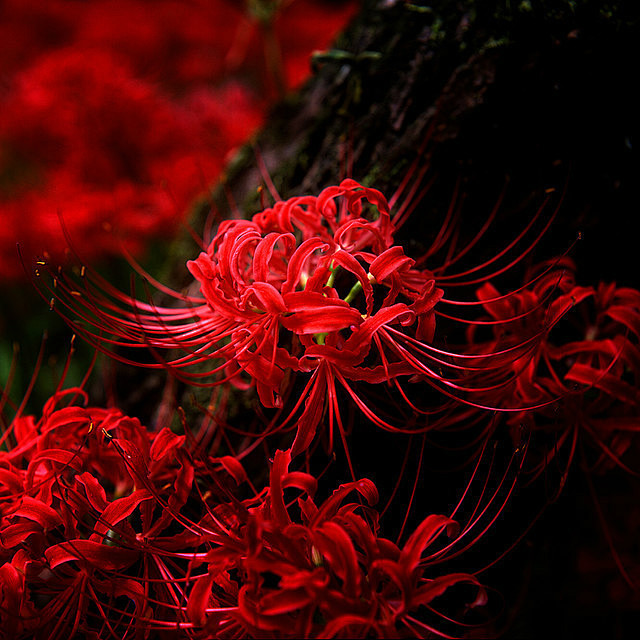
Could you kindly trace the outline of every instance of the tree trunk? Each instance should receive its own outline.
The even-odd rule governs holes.
[[[301,92],[275,108],[254,145],[282,198],[316,192],[348,175],[391,195],[423,147],[439,188],[432,190],[415,218],[428,219],[423,211],[446,208],[457,180],[470,200],[466,215],[483,216],[508,178],[512,212],[552,187],[568,192],[554,233],[556,249],[564,248],[578,231],[583,233],[586,278],[631,279],[624,262],[633,245],[632,234],[618,233],[628,212],[639,202],[632,183],[638,155],[633,146],[639,102],[627,68],[640,52],[636,15],[600,1],[507,2],[440,1],[429,3],[386,0],[370,0],[333,50],[315,56],[316,75]],[[252,147],[246,147],[227,170],[225,185],[215,193],[215,206],[223,215],[229,208],[229,195],[247,217],[261,208],[257,188],[263,181]],[[198,229],[209,210],[208,204],[202,207],[194,225]]]

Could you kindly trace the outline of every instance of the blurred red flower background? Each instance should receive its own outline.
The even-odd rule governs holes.
[[[59,257],[66,247],[60,216],[73,243],[81,247],[84,255],[96,258],[120,253],[120,243],[137,254],[152,238],[171,237],[189,212],[189,205],[215,181],[235,148],[248,140],[275,99],[302,82],[310,74],[310,53],[326,47],[355,11],[355,2],[325,4],[314,0],[245,3],[227,0],[161,1],[120,0],[25,2],[8,0],[0,5],[0,112],[0,207],[3,223],[0,233],[0,273],[4,279],[20,277],[23,272],[14,247],[19,241],[25,262],[44,251]]]

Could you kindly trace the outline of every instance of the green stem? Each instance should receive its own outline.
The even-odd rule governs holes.
[[[358,280],[352,287],[344,299],[349,305],[353,300],[363,289],[362,283]],[[341,268],[339,265],[334,268],[332,265],[331,269],[331,273],[326,282],[326,286],[333,287],[337,271]],[[327,332],[314,334],[317,345],[325,345],[325,339],[328,334]]]
[[[352,287],[351,289],[344,299],[349,305],[353,300],[362,290],[362,283],[358,280]]]
[[[339,265],[334,267],[332,262],[330,267],[331,271],[331,273],[327,280],[326,285],[326,286],[331,287],[333,287],[337,271],[338,272],[340,268],[340,266]]]

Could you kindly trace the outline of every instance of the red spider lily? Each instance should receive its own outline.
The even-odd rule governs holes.
[[[89,312],[115,329],[117,337],[111,344],[144,343],[152,349],[182,347],[188,354],[167,364],[173,371],[218,358],[223,362],[209,371],[182,375],[196,382],[209,377],[208,384],[237,379],[242,371],[255,382],[263,406],[279,407],[289,372],[312,374],[302,397],[307,400],[299,425],[296,453],[309,445],[324,409],[324,389],[338,381],[356,398],[349,381],[377,382],[418,373],[411,358],[406,357],[386,329],[393,325],[409,327],[416,339],[430,341],[435,328],[433,309],[442,294],[428,272],[411,272],[413,261],[397,246],[392,245],[393,227],[385,198],[379,192],[347,179],[339,186],[326,189],[317,198],[309,196],[283,201],[253,217],[252,221],[223,221],[206,254],[187,264],[199,284],[203,296],[184,299],[192,307],[182,311],[136,303],[133,311],[122,314],[108,299],[87,300]],[[375,207],[375,221],[363,217],[365,207]],[[333,416],[335,407],[335,391],[328,405]]]
[[[36,421],[33,416],[16,416],[1,438],[6,442],[14,441],[7,451],[0,451],[0,462],[19,476],[25,492],[31,492],[35,496],[50,496],[54,484],[59,481],[60,468],[67,468],[79,472],[87,470],[101,477],[112,486],[116,495],[130,491],[134,483],[118,453],[104,447],[104,440],[114,431],[144,451],[149,451],[148,434],[138,420],[126,417],[118,409],[86,408],[76,406],[58,407],[66,398],[86,400],[86,393],[80,389],[68,389],[53,396],[45,405],[41,419]]]
[[[439,564],[460,554],[486,532],[505,505],[495,492],[474,509],[467,526],[448,543],[437,546],[441,532],[453,533],[455,509],[451,517],[429,516],[401,547],[378,536],[378,514],[359,503],[344,504],[347,496],[355,491],[371,506],[377,499],[377,489],[368,479],[343,485],[321,504],[314,502],[317,481],[309,474],[290,470],[291,452],[277,452],[271,469],[269,490],[241,503],[220,481],[218,470],[239,484],[248,478],[239,462],[231,457],[194,459],[189,435],[177,435],[165,428],[153,434],[117,410],[73,406],[87,397],[80,388],[58,392],[44,408],[42,418],[18,415],[8,425],[0,468],[0,623],[16,637],[146,637],[153,631],[227,635],[302,634],[303,638],[316,635],[463,635],[469,626],[461,620],[468,606],[481,606],[486,596],[476,576],[463,572],[442,573]],[[294,506],[285,502],[285,491],[297,488],[307,495]],[[204,563],[208,569],[204,575],[196,569]],[[443,611],[451,607],[456,621]]]
[[[0,621],[16,638],[94,636],[147,637],[149,629],[179,624],[183,609],[186,564],[202,545],[208,544],[224,531],[210,514],[195,483],[196,472],[185,438],[166,429],[150,434],[139,422],[116,411],[92,407],[58,406],[67,399],[87,399],[80,389],[70,389],[53,396],[38,421],[28,416],[16,416],[5,433],[7,449],[0,457],[0,575],[2,579]],[[200,480],[213,480],[210,494],[218,484],[216,468],[228,468],[241,478],[236,465],[225,458],[199,462]],[[180,512],[187,510],[195,521]]]
[[[477,290],[476,294],[488,316],[468,328],[467,335],[468,341],[478,350],[508,351],[514,347],[529,342],[532,347],[525,356],[512,357],[510,365],[515,376],[509,388],[500,390],[490,402],[507,406],[532,405],[549,399],[549,390],[545,389],[546,377],[538,375],[546,356],[549,333],[575,307],[594,294],[590,287],[578,287],[575,283],[573,262],[567,258],[540,265],[538,276],[533,272],[528,279],[529,283],[520,289],[507,295],[501,295],[489,281]],[[487,343],[478,336],[479,329],[489,327],[493,335]]]
[[[1,617],[3,628],[11,628],[15,637],[73,637],[76,633],[89,632],[87,617],[111,597],[124,595],[125,579],[104,580],[105,573],[125,571],[138,560],[139,552],[131,547],[114,547],[110,542],[121,522],[142,502],[152,497],[147,490],[138,490],[125,497],[116,497],[118,492],[131,492],[133,484],[124,461],[105,448],[105,439],[113,429],[134,441],[146,442],[149,436],[136,420],[124,417],[120,412],[72,406],[58,407],[67,397],[87,399],[81,389],[70,389],[55,395],[45,407],[39,422],[30,416],[16,416],[3,436],[6,444],[14,444],[0,454],[0,552],[3,573],[12,579],[5,584]]]
[[[566,260],[550,271],[547,264],[538,269],[547,269],[545,276],[510,299],[510,304],[485,303],[485,308],[495,322],[493,348],[499,348],[537,334],[535,355],[524,363],[514,361],[513,368],[519,372],[507,395],[501,399],[505,403],[541,404],[537,409],[512,415],[508,420],[517,430],[523,426],[539,434],[549,433],[554,440],[536,467],[536,474],[542,471],[566,443],[568,450],[565,475],[574,456],[581,435],[596,445],[596,458],[586,466],[602,470],[613,465],[627,468],[620,458],[630,446],[639,427],[637,386],[640,361],[638,347],[640,336],[640,293],[634,289],[601,283],[595,288],[576,286],[573,275],[574,265]],[[478,292],[479,298],[495,298],[497,292],[487,283]],[[542,304],[546,298],[552,298],[549,305]]]
[[[341,485],[329,498],[319,505],[314,502],[316,480],[308,474],[289,470],[291,452],[277,451],[272,464],[269,491],[259,504],[237,514],[242,520],[234,532],[233,540],[214,549],[196,562],[206,562],[207,570],[195,583],[187,607],[191,619],[209,632],[225,636],[332,637],[347,635],[351,637],[434,637],[452,637],[437,627],[450,626],[464,633],[466,625],[447,616],[438,609],[438,597],[456,585],[471,584],[477,595],[471,598],[470,607],[485,603],[485,590],[474,575],[466,573],[443,574],[434,569],[438,555],[433,548],[441,533],[455,534],[456,523],[448,517],[431,515],[424,520],[401,548],[378,535],[377,512],[359,502],[343,503],[349,494],[357,492],[370,506],[378,500],[376,486],[366,479]],[[238,606],[235,611],[220,611],[217,596],[219,586],[233,575],[239,581]],[[306,496],[297,498],[297,509],[285,502],[284,491],[296,488]]]
[[[303,196],[281,201],[248,219],[223,221],[206,251],[187,265],[200,287],[200,295],[181,296],[158,284],[159,288],[182,301],[182,308],[159,307],[124,295],[97,276],[85,280],[84,292],[68,281],[63,272],[55,276],[57,307],[64,317],[78,312],[81,321],[69,319],[75,331],[103,350],[120,347],[149,347],[158,354],[158,364],[189,383],[206,386],[231,381],[242,388],[255,383],[263,407],[280,408],[296,377],[306,377],[303,389],[288,418],[272,429],[285,428],[296,420],[294,455],[308,448],[324,413],[328,411],[330,447],[336,426],[344,443],[346,431],[337,405],[340,386],[368,419],[387,430],[413,431],[434,428],[449,417],[407,428],[411,419],[402,408],[400,420],[382,418],[365,402],[357,386],[385,384],[396,390],[410,412],[419,411],[400,381],[424,381],[449,398],[482,408],[505,408],[500,399],[485,402],[493,391],[498,396],[520,373],[513,368],[513,360],[531,361],[541,334],[551,326],[554,309],[547,324],[536,333],[506,346],[486,345],[483,350],[462,346],[459,352],[434,346],[436,314],[455,319],[438,311],[439,303],[504,307],[517,293],[462,304],[444,298],[438,282],[460,284],[480,268],[468,270],[456,276],[439,275],[418,267],[393,240],[395,229],[386,199],[378,190],[363,187],[354,180],[344,180],[340,185],[325,189],[317,196]],[[159,351],[177,348],[184,354],[165,362]],[[450,251],[445,265],[450,268],[469,246],[455,254]],[[528,251],[493,273],[500,273],[517,263]],[[524,231],[498,257],[505,254],[523,237]],[[405,203],[396,213],[403,216],[412,205]],[[493,266],[494,258],[482,266]]]
[[[640,427],[640,395],[637,390],[640,379],[640,292],[631,288],[619,288],[613,283],[599,283],[591,300],[585,300],[577,310],[574,330],[578,330],[577,339],[560,340],[551,335],[548,360],[556,382],[565,391],[559,410],[571,435],[573,450],[578,433],[583,434],[596,446],[596,458],[586,463],[587,467],[602,471],[615,465],[629,470],[621,459],[632,444]]]
[[[534,395],[542,401],[537,409],[511,415],[507,421],[516,440],[520,438],[523,430],[530,433],[530,460],[526,470],[532,480],[544,473],[547,479],[555,471],[559,473],[558,494],[562,491],[576,456],[585,474],[597,514],[614,561],[622,577],[632,589],[637,590],[637,582],[630,573],[629,558],[623,559],[611,534],[611,524],[605,517],[591,477],[616,467],[637,477],[637,435],[640,430],[640,396],[638,389],[640,378],[640,292],[629,287],[617,287],[615,283],[599,283],[595,290],[576,286],[569,277],[565,292],[557,296],[557,301],[573,297],[571,308],[540,341],[537,354],[512,390],[515,402]]]

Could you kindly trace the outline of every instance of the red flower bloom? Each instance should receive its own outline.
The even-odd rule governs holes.
[[[345,427],[339,409],[339,394],[344,392],[367,418],[385,430],[413,432],[444,427],[451,422],[451,409],[462,403],[479,410],[523,408],[503,402],[522,370],[535,360],[540,337],[567,309],[549,308],[548,295],[538,302],[548,324],[524,336],[516,333],[508,345],[496,340],[446,349],[435,344],[436,314],[465,326],[500,325],[520,319],[525,324],[530,313],[508,308],[525,296],[522,289],[510,294],[482,293],[480,301],[457,302],[444,296],[438,284],[469,286],[483,280],[482,271],[499,274],[515,265],[530,248],[501,268],[493,263],[515,250],[526,229],[492,260],[457,274],[444,274],[472,245],[450,252],[438,275],[418,266],[443,245],[453,218],[450,211],[434,246],[416,262],[394,243],[395,228],[387,201],[380,192],[349,180],[324,190],[317,196],[301,196],[278,202],[247,220],[223,220],[206,251],[187,265],[199,285],[200,295],[180,295],[156,285],[179,300],[182,308],[159,307],[149,302],[136,301],[111,287],[105,280],[91,273],[83,287],[70,282],[65,274],[55,275],[59,311],[68,318],[75,331],[106,352],[113,347],[151,348],[157,355],[158,363],[189,383],[204,386],[231,382],[242,389],[254,384],[264,407],[289,409],[284,421],[276,416],[267,431],[295,427],[294,456],[308,448],[326,411],[330,448],[336,428],[346,448]],[[399,407],[395,418],[378,414],[363,397],[363,388],[385,382]],[[482,307],[497,315],[488,322],[445,314],[446,304],[473,310]],[[421,384],[425,383],[437,390],[438,407],[421,405],[412,398],[411,388],[424,395]],[[414,205],[408,200],[395,213],[401,222]],[[294,403],[285,404],[297,381],[303,386]],[[183,354],[164,362],[162,352],[179,348]],[[541,290],[547,291],[551,285],[545,280]],[[80,322],[68,317],[79,314]]]
[[[342,432],[335,387],[337,381],[369,417],[384,428],[395,428],[369,410],[352,387],[355,382],[377,383],[418,374],[433,374],[423,360],[421,349],[433,338],[435,327],[434,308],[442,295],[429,272],[412,269],[413,262],[393,240],[393,228],[387,203],[381,193],[346,179],[340,186],[326,188],[318,197],[306,196],[288,200],[255,215],[251,221],[223,221],[208,250],[187,265],[200,286],[202,297],[186,297],[187,309],[179,310],[135,302],[133,311],[118,311],[111,301],[87,290],[87,319],[98,329],[109,327],[116,333],[111,345],[148,346],[155,350],[180,347],[187,353],[165,365],[195,384],[218,384],[230,379],[240,385],[243,373],[256,385],[263,406],[282,407],[282,397],[290,388],[291,375],[308,374],[308,383],[291,416],[301,409],[294,453],[307,449],[327,404],[332,430],[334,418]],[[61,303],[71,307],[83,302],[83,295],[72,294],[60,280]],[[193,365],[218,360],[222,362],[206,372],[181,371]],[[73,323],[78,332],[92,340],[92,329]],[[100,281],[107,292],[121,301],[128,299]],[[401,342],[396,336],[403,336],[409,332],[411,342]]]
[[[596,289],[575,285],[573,262],[565,259],[559,263],[540,264],[534,284],[514,294],[502,296],[487,282],[477,292],[490,316],[494,337],[488,347],[496,351],[531,339],[532,351],[529,357],[513,361],[514,379],[505,392],[486,400],[516,410],[507,420],[518,433],[523,427],[533,431],[532,449],[542,449],[534,472],[539,474],[566,444],[568,452],[564,468],[566,473],[577,449],[578,437],[595,445],[596,458],[585,464],[591,468],[604,469],[614,465],[625,467],[621,457],[633,442],[635,433],[640,427],[638,407],[640,402],[637,387],[640,370],[640,292],[630,288],[617,288],[615,284],[600,283]],[[518,407],[530,407],[529,411],[517,411]],[[470,331],[470,339],[475,342],[475,331]],[[488,348],[481,342],[477,348]]]
[[[246,476],[239,463],[231,458],[210,458],[193,462],[183,437],[164,429],[154,434],[131,428],[133,421],[114,410],[103,416],[97,408],[56,407],[67,395],[83,395],[77,390],[69,390],[53,399],[40,421],[18,417],[10,427],[17,446],[2,459],[0,478],[0,623],[16,637],[101,637],[106,631],[143,638],[152,630],[176,629],[257,636],[269,633],[299,637],[350,635],[415,635],[426,638],[444,628],[459,633],[467,628],[461,617],[468,607],[484,604],[485,593],[476,576],[468,573],[443,573],[438,565],[450,554],[457,540],[436,548],[441,532],[455,533],[455,521],[445,516],[428,516],[401,548],[378,535],[378,513],[358,502],[345,504],[346,497],[356,491],[370,506],[378,500],[377,488],[368,480],[346,483],[320,505],[313,501],[317,482],[310,474],[289,470],[291,452],[276,452],[267,491],[241,502],[222,491],[214,469],[224,467],[239,482]],[[460,604],[438,600],[448,590],[470,584],[473,596],[462,588]],[[304,492],[296,507],[286,502],[285,493],[294,488]],[[197,485],[210,478],[208,495],[201,495]],[[441,606],[453,609],[454,619],[440,611]],[[31,439],[33,448],[20,444]],[[206,574],[196,571],[204,563]],[[110,468],[103,463],[112,455]]]
[[[240,520],[232,539],[196,561],[207,564],[207,572],[197,579],[189,598],[188,611],[192,621],[212,632],[257,637],[272,634],[281,637],[401,637],[407,635],[414,637],[449,636],[438,628],[443,626],[459,632],[469,628],[461,620],[456,621],[438,610],[438,597],[456,585],[469,584],[474,586],[477,595],[469,605],[477,606],[485,603],[485,592],[476,577],[467,573],[444,574],[429,560],[440,556],[433,548],[441,533],[455,534],[456,522],[444,516],[429,515],[416,529],[401,548],[378,535],[377,513],[359,502],[343,503],[350,493],[357,492],[370,505],[377,501],[377,490],[371,481],[362,480],[341,485],[323,504],[315,505],[316,480],[308,474],[289,470],[290,452],[277,451],[273,461],[269,491],[258,504],[236,512]],[[216,596],[222,583],[234,575],[240,584],[237,611],[221,611]],[[285,502],[284,491],[293,488],[301,490],[306,497],[298,497],[296,509]]]
[[[220,526],[210,516],[205,502],[195,486],[196,470],[185,439],[166,428],[156,433],[147,432],[137,420],[122,415],[119,411],[71,406],[59,407],[65,400],[86,398],[80,389],[70,389],[51,398],[38,422],[31,416],[16,416],[4,434],[7,451],[0,451],[0,625],[16,638],[41,637],[102,637],[108,628],[112,634],[147,637],[149,630],[177,626],[187,615],[181,612],[181,597],[187,564],[200,547],[220,537]],[[237,465],[224,458],[199,461],[200,481],[212,481],[211,493],[224,494],[215,469],[227,466],[238,476]],[[187,506],[195,521],[181,513]]]
[[[469,327],[467,337],[473,349],[484,352],[503,353],[513,373],[513,379],[508,387],[495,390],[485,400],[488,404],[495,403],[498,407],[516,409],[548,402],[550,397],[547,376],[540,376],[541,368],[548,355],[549,335],[555,326],[581,302],[593,295],[593,290],[588,287],[578,287],[575,283],[573,262],[566,258],[560,261],[546,263],[538,267],[538,275],[529,274],[530,283],[513,292],[502,295],[489,281],[484,284],[475,292],[488,315]],[[482,328],[491,328],[492,338],[484,341],[479,335]],[[525,351],[513,351],[523,345],[529,345]]]

